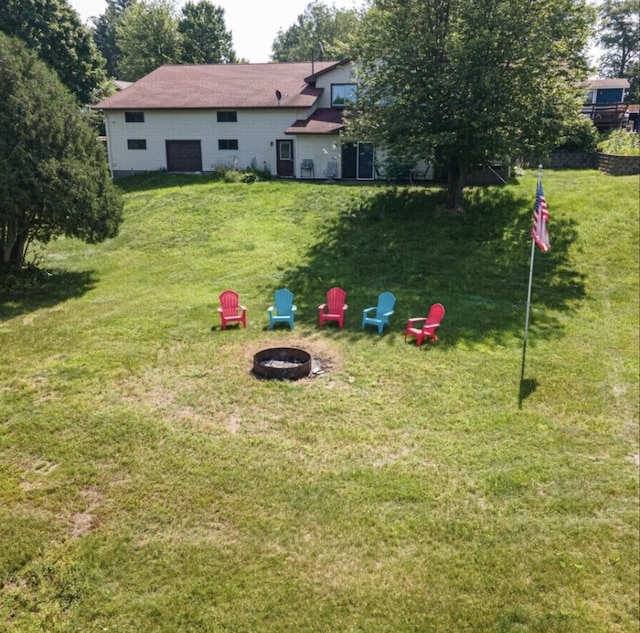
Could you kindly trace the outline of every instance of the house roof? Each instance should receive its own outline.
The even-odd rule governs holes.
[[[106,110],[167,109],[214,109],[275,108],[307,108],[313,105],[322,92],[312,83],[316,75],[338,66],[342,62],[314,62],[314,75],[310,75],[311,62],[295,63],[188,65],[165,65],[156,69],[127,88],[96,104],[94,108]],[[280,94],[279,102],[276,91]]]
[[[624,78],[611,78],[609,79],[593,79],[583,82],[582,87],[589,89],[608,88],[613,88],[611,89],[620,88],[627,89],[631,86],[628,80]]]
[[[343,127],[343,119],[341,110],[330,108],[320,108],[313,112],[311,116],[305,120],[298,120],[284,132],[287,134],[326,134],[337,133]]]

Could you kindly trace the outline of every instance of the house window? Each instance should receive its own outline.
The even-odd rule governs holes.
[[[622,102],[623,98],[623,90],[615,88],[611,89],[598,89],[596,97],[596,103],[600,104],[603,103],[617,103]]]
[[[129,123],[138,122],[144,122],[144,112],[140,111],[126,111],[125,114],[125,122]]]
[[[218,146],[219,150],[238,150],[238,139],[218,139]]]
[[[357,84],[332,84],[331,89],[331,103],[333,107],[342,108],[356,103],[357,97]]]
[[[129,150],[146,150],[147,148],[146,139],[127,139],[127,146]]]
[[[217,122],[221,123],[222,122],[237,122],[237,111],[217,111]]]

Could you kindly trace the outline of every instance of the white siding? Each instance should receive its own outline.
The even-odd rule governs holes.
[[[331,84],[350,84],[356,82],[354,75],[354,65],[350,63],[339,67],[332,71],[322,75],[316,80],[316,88],[323,88],[323,93],[317,103],[317,107],[322,108],[327,108],[331,107]]]
[[[220,165],[232,166],[243,169],[249,166],[254,158],[259,168],[266,165],[275,176],[276,170],[276,139],[294,138],[283,133],[296,119],[305,117],[305,110],[283,109],[269,110],[237,110],[237,122],[217,123],[216,110],[178,110],[166,111],[144,110],[144,123],[126,123],[124,111],[109,111],[105,113],[109,151],[110,166],[114,174],[118,175],[133,172],[165,170],[167,165],[165,140],[199,140],[201,144],[203,171],[211,171]],[[237,139],[238,150],[220,151],[218,147],[218,139]],[[145,139],[147,150],[128,150],[127,139]],[[294,159],[299,164],[299,155],[294,155]]]
[[[298,178],[302,177],[300,170],[300,164],[302,160],[307,159],[313,160],[314,168],[313,178],[317,179],[326,179],[326,172],[329,162],[333,161],[337,163],[338,174],[336,178],[340,178],[341,156],[341,138],[337,135],[298,135],[296,143],[297,158],[296,165],[296,174]],[[305,171],[304,178],[309,178],[309,173]]]

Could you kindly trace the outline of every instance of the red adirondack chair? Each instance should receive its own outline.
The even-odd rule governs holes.
[[[245,329],[246,327],[246,307],[239,303],[239,294],[232,290],[226,290],[219,295],[220,307],[216,310],[220,313],[222,330],[225,330],[228,323],[238,322],[242,324]]]
[[[325,321],[338,321],[339,328],[343,328],[345,315],[348,306],[345,302],[346,296],[346,292],[342,289],[338,287],[333,287],[327,293],[327,301],[319,306],[318,305],[319,326],[322,327]]]
[[[416,337],[416,345],[420,347],[425,337],[437,342],[438,339],[435,332],[440,325],[445,314],[445,310],[441,303],[437,303],[431,306],[429,313],[427,317],[412,318],[408,320],[404,337],[406,342],[407,336],[411,335]]]

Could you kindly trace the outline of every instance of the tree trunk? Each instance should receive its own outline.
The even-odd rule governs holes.
[[[15,232],[11,230],[7,230],[3,236],[4,238],[3,242],[0,246],[0,267],[5,270],[11,270],[16,271],[23,267],[28,241],[28,231]]]
[[[464,174],[459,162],[455,160],[449,161],[447,177],[448,181],[446,210],[453,212],[458,212],[462,211],[462,195],[464,183]]]

